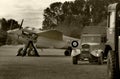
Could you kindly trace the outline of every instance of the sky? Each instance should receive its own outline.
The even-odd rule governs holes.
[[[62,2],[62,3],[66,1],[75,1],[73,0],[0,0],[0,18],[12,19],[10,18],[17,20],[19,24],[20,22],[21,24],[22,19],[24,19],[23,27],[27,27],[27,26],[31,27],[40,28],[42,27],[43,15],[43,10],[51,4],[51,3],[56,2]]]

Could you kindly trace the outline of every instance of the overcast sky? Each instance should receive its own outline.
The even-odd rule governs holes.
[[[3,17],[8,19],[12,18],[16,20],[20,23],[23,18],[24,20],[23,26],[25,27],[27,26],[39,28],[42,26],[43,16],[43,10],[51,4],[51,3],[56,2],[60,2],[71,1],[75,1],[73,0],[0,0],[0,18],[4,18]]]

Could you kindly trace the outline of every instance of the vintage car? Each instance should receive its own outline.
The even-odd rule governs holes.
[[[104,55],[105,41],[106,43],[105,39],[106,41],[105,36],[106,35],[96,34],[83,34],[81,38],[81,45],[80,50],[78,53],[77,51],[75,52],[74,50],[79,50],[75,48],[74,48],[72,54],[73,52],[72,56],[73,64],[78,64],[78,61],[81,60],[86,60],[90,62],[91,63],[96,63],[97,62],[99,64],[103,64]],[[78,54],[75,54],[76,53]]]

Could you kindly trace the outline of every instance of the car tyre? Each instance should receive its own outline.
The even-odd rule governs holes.
[[[73,56],[72,58],[73,62],[73,64],[78,64],[78,57],[77,56]]]
[[[108,52],[107,63],[107,75],[108,79],[120,79],[119,74],[119,70],[118,72],[119,68],[117,68],[116,64],[117,66],[116,62],[117,64],[116,59],[116,57],[115,52],[111,51]]]
[[[89,57],[89,61],[88,59],[89,63],[93,64],[94,63],[93,59],[93,55],[90,54]]]
[[[98,57],[98,64],[101,65],[103,64],[103,55],[102,53],[100,57]]]

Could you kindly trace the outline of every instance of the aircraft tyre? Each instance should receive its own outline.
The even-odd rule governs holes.
[[[106,79],[120,79],[119,76],[119,71],[118,73],[119,68],[116,67],[116,62],[117,64],[116,59],[116,57],[115,52],[111,51],[108,52],[108,56],[107,59],[108,57],[107,62],[107,76],[108,78]]]
[[[78,56],[73,56],[72,58],[73,64],[78,64]]]
[[[98,64],[101,65],[103,64],[103,54],[99,57],[98,58]]]
[[[69,50],[65,50],[64,55],[66,56],[70,56],[71,54]]]

